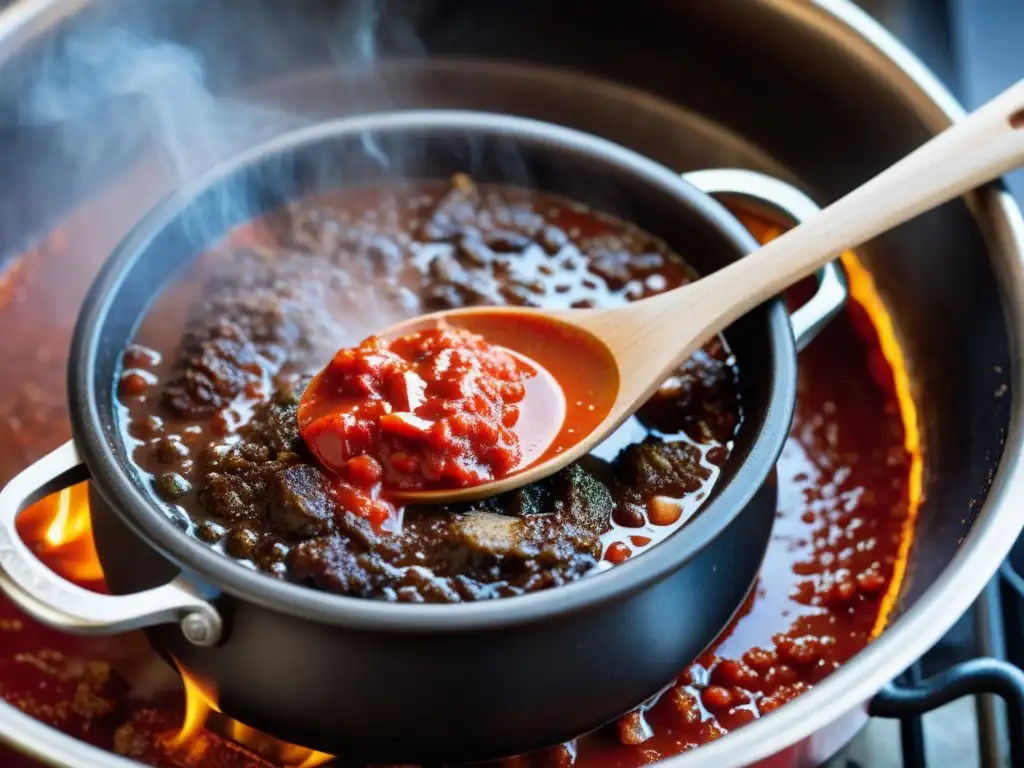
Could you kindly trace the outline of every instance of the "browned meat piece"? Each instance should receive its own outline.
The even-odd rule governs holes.
[[[489,499],[485,502],[487,508],[505,515],[520,517],[539,514],[545,511],[551,492],[550,483],[541,483],[533,484],[516,489],[500,496]]]
[[[425,239],[433,241],[452,239],[475,225],[480,198],[477,187],[469,177],[462,174],[456,174],[452,180],[452,187],[439,202],[423,227],[422,234]]]
[[[738,423],[739,397],[737,390],[735,371],[721,342],[717,339],[695,352],[637,413],[642,422],[664,433],[684,432],[694,440],[704,443],[714,441],[724,444],[731,440]]]
[[[365,239],[360,250],[364,257],[370,264],[375,274],[386,276],[394,275],[401,269],[405,260],[405,254],[402,248],[393,238],[375,234]]]
[[[299,582],[307,582],[330,591],[355,596],[371,596],[372,583],[371,579],[372,571],[367,566],[370,558],[353,553],[349,548],[349,543],[342,535],[328,538],[320,538],[305,542],[293,548],[288,555],[287,562],[291,576]],[[402,574],[395,572],[396,579]]]
[[[201,298],[190,313],[185,339],[185,349],[202,342],[208,334],[210,326],[225,317],[230,318],[260,351],[273,358],[278,348],[294,349],[308,348],[315,335],[328,329],[332,322],[323,309],[324,286],[328,284],[333,269],[328,262],[303,253],[287,252],[272,254],[245,249],[229,252],[214,275],[204,284]]]
[[[214,519],[229,521],[253,520],[259,518],[265,508],[270,488],[267,475],[263,472],[263,465],[245,460],[236,452],[230,452],[223,460],[211,461],[199,491],[201,501],[207,514]]]
[[[198,350],[185,361],[183,371],[179,378],[169,384],[164,393],[164,403],[177,417],[194,417],[213,413],[225,407],[230,401],[261,380],[262,368],[257,351],[237,324],[222,319],[212,330],[210,338],[200,344]]]
[[[599,535],[576,526],[563,512],[569,505],[564,500],[552,495],[546,498],[545,509],[521,516],[503,514],[493,510],[500,507],[493,499],[462,511],[451,509],[440,512],[428,509],[407,511],[405,529],[399,538],[403,550],[402,561],[408,564],[421,563],[437,578],[447,579],[463,599],[479,599],[536,590],[578,579],[596,566],[602,550]],[[509,509],[536,509],[537,495],[526,501],[514,493],[502,497]],[[430,542],[427,559],[414,555]]]
[[[541,232],[545,225],[543,217],[534,211],[530,200],[514,201],[503,195],[492,192],[483,193],[471,179],[463,174],[456,174],[452,179],[452,186],[436,205],[419,233],[427,241],[454,241],[463,237],[463,244],[477,253],[465,253],[470,261],[482,265],[489,262],[493,253],[518,253],[525,249]]]
[[[466,266],[451,251],[438,248],[430,264],[428,274],[425,278],[426,291],[429,296],[433,296],[440,291],[451,290],[457,297],[457,304],[449,303],[451,307],[484,304],[502,304],[500,293],[496,289],[494,281],[487,269],[472,265]]]
[[[279,254],[275,261],[259,252],[244,249],[232,253],[228,261],[204,286],[201,298],[191,310],[182,341],[182,351],[175,376],[163,390],[163,403],[173,417],[194,419],[215,414],[241,395],[252,397],[260,395],[263,376],[275,374],[289,358],[296,360],[307,354],[313,354],[314,341],[330,345],[338,330],[325,307],[324,291],[331,272],[323,261],[300,254]]]
[[[237,443],[213,446],[200,457],[200,498],[206,515],[216,520],[234,521],[251,520],[279,531],[288,539],[305,538],[328,532],[333,505],[326,496],[324,475],[318,467],[304,459],[305,450],[297,431],[296,412],[298,399],[294,391],[278,392],[272,400],[257,407],[252,419],[239,433]]]
[[[564,525],[548,515],[527,519],[505,517],[491,512],[472,511],[462,514],[447,514],[424,510],[419,514],[407,512],[406,524],[401,535],[370,540],[369,546],[346,535],[314,539],[294,548],[288,558],[289,578],[345,594],[410,602],[454,602],[492,598],[542,589],[576,580],[595,568],[600,551],[599,538]]]
[[[610,468],[594,457],[585,457],[584,459],[560,472],[553,478],[555,506],[562,518],[577,528],[599,536],[609,529],[611,518],[615,504],[610,487],[598,479],[598,474],[607,474]]]
[[[624,287],[633,277],[633,272],[630,264],[632,255],[629,251],[622,249],[600,248],[590,255],[589,270],[603,279],[608,287],[613,290],[618,290]]]
[[[540,236],[540,243],[547,253],[554,255],[557,253],[570,242],[568,235],[559,227],[551,226],[545,226]]]
[[[460,261],[470,267],[480,269],[488,267],[494,259],[494,251],[483,241],[478,233],[474,232],[460,236],[456,252]]]
[[[482,242],[494,253],[521,253],[534,243],[533,239],[517,232],[505,230],[493,230],[482,234]]]
[[[456,517],[451,527],[451,532],[473,551],[499,556],[507,556],[514,553],[518,556],[524,556],[524,544],[526,544],[526,531],[523,521],[517,518],[489,512],[472,512]]]
[[[304,378],[302,381],[277,390],[269,403],[261,407],[260,418],[253,421],[249,430],[250,434],[259,434],[260,441],[268,447],[274,455],[285,453],[301,453],[305,450],[303,441],[299,433],[296,412],[300,396],[309,380]]]
[[[678,497],[699,491],[710,475],[710,470],[701,464],[701,452],[696,446],[684,441],[666,442],[658,438],[649,437],[643,443],[628,446],[618,458],[622,472],[624,485],[628,487],[630,494],[648,498],[658,495]]]
[[[268,513],[270,522],[276,529],[286,533],[291,538],[306,539],[327,534],[332,530],[335,507],[327,492],[324,473],[315,466],[305,464],[283,468],[276,472],[271,483],[271,496]]]
[[[441,284],[439,285],[432,285],[423,289],[422,299],[426,310],[435,311],[460,308],[471,305],[472,301],[468,299],[463,294],[456,286],[449,284]]]

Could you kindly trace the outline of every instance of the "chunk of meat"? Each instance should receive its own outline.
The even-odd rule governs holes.
[[[630,264],[632,256],[629,251],[620,248],[612,249],[603,248],[595,251],[591,256],[590,270],[604,279],[607,286],[613,290],[618,290],[624,287],[634,276]]]
[[[464,174],[455,174],[452,179],[452,187],[437,205],[423,227],[422,234],[427,240],[441,240],[452,239],[475,225],[480,201],[479,191],[474,182]]]
[[[485,501],[486,505],[502,514],[518,517],[534,515],[543,513],[547,507],[551,491],[550,482],[540,482],[522,487]]]
[[[271,497],[268,514],[271,522],[275,528],[288,534],[292,539],[306,539],[327,534],[333,529],[334,504],[328,494],[327,481],[322,472],[313,465],[304,464],[284,468],[276,472],[271,483]]]
[[[210,338],[200,343],[197,350],[187,358],[180,376],[169,384],[164,391],[164,403],[176,416],[193,418],[222,410],[235,398],[261,382],[263,373],[260,357],[255,347],[237,324],[223,319],[211,331]]]
[[[631,494],[648,498],[655,496],[679,497],[699,491],[710,475],[710,469],[702,464],[700,448],[686,441],[667,442],[659,438],[649,437],[641,443],[628,446],[619,457],[619,463],[624,476],[624,485],[628,486]]]
[[[277,520],[287,520],[287,515],[269,514],[272,502],[281,498],[275,491],[281,471],[300,464],[306,458],[295,424],[296,404],[276,398],[257,407],[249,424],[242,428],[236,441],[212,445],[203,452],[198,461],[199,496],[204,512],[214,520],[233,522],[244,521],[266,523],[277,529]],[[278,530],[289,539],[296,536],[296,526],[291,521]],[[304,468],[319,473],[319,469],[310,463]],[[294,475],[294,479],[309,479]]]
[[[326,307],[325,286],[329,284],[330,268],[320,260],[293,253],[267,254],[245,248],[231,251],[202,289],[201,297],[190,310],[175,374],[163,390],[162,405],[176,418],[199,419],[221,411],[238,397],[257,400],[270,394],[265,378],[274,376],[288,359],[299,360],[305,355],[316,356],[316,342],[329,345],[341,332]]]
[[[261,417],[254,422],[248,432],[250,436],[259,436],[260,442],[266,445],[275,455],[283,453],[302,453],[304,449],[296,418],[296,410],[299,396],[304,388],[304,384],[296,384],[277,390],[268,404],[260,407]]]
[[[524,527],[523,522],[517,518],[488,512],[470,512],[457,518],[451,527],[452,532],[474,551],[503,556],[514,552],[523,557]]]
[[[553,480],[555,497],[561,516],[577,528],[599,535],[608,530],[615,505],[612,493],[608,485],[598,479],[600,473],[607,476],[610,468],[594,456],[585,459],[568,467],[556,475]]]
[[[735,372],[726,350],[720,340],[716,339],[694,353],[659,389],[637,413],[643,423],[664,433],[684,432],[692,439],[702,443],[715,441],[724,445],[732,439],[738,423],[739,403]]]
[[[361,556],[350,549],[349,542],[343,535],[312,539],[293,548],[286,557],[291,578],[301,583],[308,583],[329,591],[354,596],[371,597],[374,584],[373,576],[382,566],[378,559],[365,554]],[[396,572],[395,576],[400,578],[400,573]]]

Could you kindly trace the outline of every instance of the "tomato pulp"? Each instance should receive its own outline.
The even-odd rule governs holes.
[[[521,408],[528,397],[529,384],[542,376],[541,369],[526,359],[485,340],[483,336],[439,321],[432,326],[388,341],[372,336],[356,347],[341,349],[309,386],[300,403],[298,417],[301,436],[322,465],[353,486],[364,489],[413,490],[468,487],[508,475],[536,456],[536,445],[526,452],[517,426],[522,423]],[[548,403],[548,418],[564,416]]]

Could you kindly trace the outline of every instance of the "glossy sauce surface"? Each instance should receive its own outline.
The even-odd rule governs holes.
[[[583,460],[546,479],[498,497],[444,508],[393,504],[401,489],[464,486],[509,473],[522,459],[505,426],[466,410],[471,400],[494,411],[494,394],[458,392],[468,377],[446,383],[412,361],[423,349],[401,354],[376,341],[362,351],[337,353],[358,327],[378,330],[437,309],[498,305],[451,322],[530,358],[568,388],[562,427],[540,457],[565,449],[603,420],[617,394],[618,370],[604,346],[549,320],[515,314],[504,306],[613,307],[678,286],[692,275],[681,258],[655,238],[622,221],[552,196],[513,188],[483,186],[458,176],[450,182],[344,189],[322,198],[307,199],[241,227],[199,259],[155,301],[124,358],[119,388],[126,442],[159,503],[182,529],[225,553],[276,577],[348,595],[392,601],[453,602],[495,598],[559,586],[626,559],[665,538],[694,515],[713,485],[741,420],[736,364],[722,338],[698,351],[634,419]],[[369,452],[377,466],[357,464],[358,483],[341,466],[355,452]],[[407,374],[425,387],[425,400],[409,411]],[[358,394],[369,397],[365,419],[353,410]],[[500,387],[519,388],[510,374]],[[462,414],[437,415],[450,405]],[[332,357],[326,372],[307,382]]]
[[[800,357],[799,399],[791,434],[778,466],[780,501],[773,539],[755,591],[741,615],[704,656],[680,674],[680,682],[649,707],[571,745],[510,761],[510,765],[633,768],[720,737],[814,685],[867,644],[885,618],[880,615],[906,537],[909,461],[893,380],[872,324],[859,306],[852,304]],[[266,768],[276,764],[233,742],[228,735],[259,745],[244,728],[213,721],[185,748],[168,745],[185,718],[180,690],[161,691],[174,674],[150,652],[141,634],[96,639],[66,636],[27,620],[5,599],[0,605],[0,696],[31,715],[79,738],[153,765],[177,768]],[[20,332],[0,337],[0,352],[26,375],[0,379],[0,433],[9,449],[0,454],[0,480],[5,481],[68,437],[62,350],[66,348],[78,303],[90,277],[112,245],[101,241],[89,247],[94,217],[87,211],[8,270],[0,281],[0,322]],[[51,497],[22,516],[22,531],[53,569],[95,587],[95,568],[83,569],[82,539],[71,545],[47,545],[44,538],[61,514],[61,503]],[[0,750],[0,763],[9,768],[37,767],[37,762]],[[73,508],[84,502],[83,487],[76,487],[67,501]],[[771,227],[747,215],[755,234],[765,235]],[[79,280],[54,280],[77,272]]]

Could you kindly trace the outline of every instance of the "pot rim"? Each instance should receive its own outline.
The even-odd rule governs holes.
[[[669,169],[613,142],[576,130],[531,119],[493,113],[456,110],[405,110],[341,118],[290,131],[246,150],[171,193],[142,217],[107,259],[85,297],[73,335],[68,370],[72,433],[96,489],[126,524],[151,547],[191,576],[233,595],[284,614],[345,627],[388,632],[445,632],[487,630],[571,615],[626,598],[667,578],[699,553],[725,529],[747,505],[770,474],[786,440],[795,407],[797,371],[795,343],[784,303],[777,298],[764,307],[773,377],[766,385],[770,397],[761,423],[745,425],[752,437],[750,449],[728,481],[720,485],[692,521],[643,556],[558,588],[497,600],[437,605],[390,603],[334,594],[275,579],[243,565],[182,532],[121,467],[114,446],[121,440],[106,433],[100,413],[110,408],[109,392],[95,386],[97,352],[106,344],[104,328],[126,274],[146,255],[153,240],[206,192],[267,161],[293,155],[306,147],[372,132],[420,136],[467,132],[483,140],[512,139],[523,145],[552,149],[600,168],[615,168],[704,220],[739,257],[759,247],[752,236],[725,207]]]

